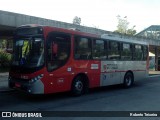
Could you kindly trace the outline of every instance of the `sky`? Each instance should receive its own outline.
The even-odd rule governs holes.
[[[72,23],[74,17],[77,16],[81,18],[81,25],[92,27],[94,27],[105,30],[109,31],[113,31],[117,29],[118,19],[117,21],[117,16],[120,15],[122,19],[126,16],[129,23],[129,29],[136,25],[135,29],[139,32],[148,27],[151,25],[160,25],[160,0],[0,0],[0,10],[8,11],[18,13],[34,16],[49,19],[65,22],[70,23]]]

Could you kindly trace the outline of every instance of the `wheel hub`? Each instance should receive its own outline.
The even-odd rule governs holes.
[[[78,91],[82,91],[83,87],[83,83],[81,81],[77,81],[75,85],[75,86]]]
[[[132,80],[131,79],[130,77],[127,77],[126,80],[127,85],[130,85]]]

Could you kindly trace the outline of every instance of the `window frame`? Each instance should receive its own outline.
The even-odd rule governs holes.
[[[142,44],[133,44],[132,49],[133,52],[132,53],[133,59],[131,60],[136,61],[143,61],[144,57],[143,52],[143,45]],[[135,50],[139,48],[136,48],[136,45],[141,46],[141,48],[140,48],[142,56],[140,60],[137,56],[137,52],[139,55],[140,52],[138,50],[138,52]],[[135,56],[137,57],[134,57]]]
[[[108,44],[106,40],[102,39],[94,38],[92,41],[92,58],[95,60],[107,60],[108,58],[108,54],[107,50],[108,46],[107,47]],[[94,54],[94,50],[95,50],[97,46],[96,45],[96,41],[103,41],[103,43],[104,47],[103,45],[104,49],[99,51],[101,55],[103,52],[104,54],[104,56],[99,56],[99,58],[93,58],[95,57]],[[102,57],[106,56],[106,58],[102,58]]]
[[[132,47],[133,49],[133,44],[128,42],[121,42],[121,61],[132,61],[133,59],[133,50]],[[129,46],[129,50],[131,59],[122,59],[124,50],[123,51],[123,46],[124,44],[128,44]]]
[[[93,38],[84,36],[76,35],[74,37],[74,46],[73,50],[74,48],[73,56],[74,60],[92,60],[93,59],[92,54],[92,39]],[[87,56],[87,54],[85,55],[84,53],[84,56],[79,56],[79,57],[80,58],[76,57],[76,53],[78,57],[78,55],[76,52],[78,52],[78,48],[80,50],[82,49],[79,47],[77,47],[76,43],[77,45],[77,40],[80,38],[84,38],[88,40],[88,48],[82,48],[84,51],[84,49],[89,50],[86,52],[90,52],[90,55]],[[82,52],[81,50],[80,52]]]
[[[116,61],[121,61],[121,41],[112,40],[108,40],[108,44],[107,57],[108,55],[107,60],[111,60],[115,61],[118,60]],[[116,55],[119,55],[118,59],[111,59],[109,58],[110,52],[117,52],[118,54]],[[117,50],[116,50],[112,48],[111,47],[111,43],[113,42],[117,43],[118,47],[117,45]]]
[[[51,31],[51,33],[50,31],[47,35],[46,42],[46,67],[48,72],[51,72],[56,70],[62,67],[66,64],[67,64],[67,63],[71,56],[71,44],[72,40],[70,39],[72,39],[72,35],[64,32]],[[57,35],[61,35],[65,36],[64,39],[66,37],[67,38],[68,36],[69,40],[65,40],[69,42],[68,47],[69,48],[68,53],[68,57],[67,57],[65,62],[63,62],[65,63],[61,65],[55,69],[54,69],[49,70],[48,66],[49,62],[48,54],[49,55],[48,51],[48,47],[51,37],[52,39]]]
[[[92,37],[77,35],[75,35],[74,38],[74,59],[77,60],[95,60],[106,61],[104,60],[111,61],[109,60],[116,61],[145,61],[146,59],[144,57],[144,46],[148,49],[147,45],[130,42],[125,41],[121,41],[109,39],[100,38]],[[83,37],[88,39],[89,42],[90,40],[89,45],[91,47],[89,47],[91,51],[90,50],[91,54],[91,57],[88,59],[76,59],[75,57],[75,53],[76,49],[75,51],[76,46],[75,41],[76,41],[75,37],[80,37],[84,38]],[[107,58],[94,58],[94,51],[93,51],[95,48],[95,41],[98,40],[104,41],[104,53],[106,57]],[[130,48],[129,51],[130,49],[130,59],[122,59],[123,55],[123,44],[129,44]],[[142,54],[142,55],[141,59],[134,59],[134,56],[136,52],[135,51],[135,46],[137,45],[141,46],[141,53],[138,52],[138,54]],[[109,52],[117,52],[118,57],[114,59],[113,57],[113,59],[109,59],[109,55],[112,54]],[[117,47],[118,49],[116,50],[112,48],[110,47],[112,46],[110,46],[112,42],[113,42],[117,43],[118,47]]]

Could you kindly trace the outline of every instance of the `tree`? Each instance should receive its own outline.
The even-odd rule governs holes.
[[[135,27],[134,25],[132,28],[127,30],[127,34],[129,35],[133,35],[136,34],[136,30],[134,29]]]
[[[82,24],[81,23],[81,18],[76,16],[75,16],[73,20],[73,24],[78,25]]]
[[[6,49],[7,45],[7,40],[0,40],[0,49]]]
[[[123,18],[122,19],[120,15],[118,15],[117,18],[118,21],[117,30],[115,30],[115,32],[123,34],[133,35],[136,34],[136,30],[133,28],[135,28],[135,24],[132,28],[128,28],[129,23],[127,19],[127,16],[126,16]]]

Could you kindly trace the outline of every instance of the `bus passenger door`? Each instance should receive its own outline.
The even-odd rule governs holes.
[[[48,75],[48,86],[51,86],[47,88],[46,88],[49,92],[53,93],[54,92],[58,92],[65,91],[69,89],[69,85],[67,81],[69,79],[68,74],[68,70],[67,72],[68,67],[67,64],[69,60],[70,55],[71,43],[71,39],[70,35],[64,33],[52,32],[50,33],[49,33],[47,41],[47,70],[49,74]]]

